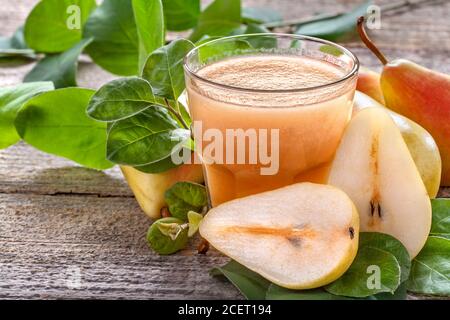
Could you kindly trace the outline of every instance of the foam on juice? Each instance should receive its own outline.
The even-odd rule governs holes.
[[[307,57],[298,57],[278,55],[263,55],[259,56],[246,56],[222,60],[207,66],[199,70],[198,74],[205,78],[221,84],[242,88],[250,89],[269,90],[280,90],[307,88],[331,83],[345,76],[345,71],[333,64]]]

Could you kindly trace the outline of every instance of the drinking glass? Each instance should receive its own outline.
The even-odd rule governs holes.
[[[184,66],[189,110],[193,120],[193,129],[198,157],[203,162],[206,182],[212,206],[237,198],[270,190],[303,181],[326,183],[329,167],[346,125],[350,119],[359,65],[357,57],[344,47],[328,41],[306,36],[287,34],[252,34],[220,38],[200,45],[186,55]],[[232,69],[237,58],[270,62],[274,59],[299,59],[309,67],[304,73],[301,67],[288,70],[275,68],[272,63],[270,69],[261,71],[280,77],[303,76],[307,81],[301,85],[289,87],[289,81],[280,81],[284,85],[266,88],[262,77],[256,77],[238,85],[220,80],[225,76],[235,79],[245,76],[246,68]],[[339,76],[319,84],[314,83],[314,70],[321,72],[321,67],[336,70]],[[222,69],[220,75],[212,76],[204,71],[223,62],[230,64],[228,70]],[[239,155],[245,155],[245,161],[239,160]],[[223,154],[221,162],[217,154]],[[250,142],[259,139],[256,145]],[[224,141],[234,141],[228,144]]]

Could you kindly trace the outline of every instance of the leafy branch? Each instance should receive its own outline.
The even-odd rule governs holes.
[[[169,110],[179,121],[183,126],[185,129],[189,129],[189,127],[185,121],[180,113],[171,106],[167,98],[164,98],[165,104],[165,105]]]
[[[263,23],[262,26],[266,27],[267,29],[284,28],[288,27],[293,28],[297,28],[303,25],[335,18],[346,14],[349,12],[343,11],[342,12],[332,13],[323,13],[307,17],[290,19],[288,20]],[[441,0],[419,0],[417,1],[405,0],[389,3],[383,4],[379,6],[382,13],[394,11],[401,9],[414,9],[422,5],[426,5],[430,4],[434,5],[444,2]]]

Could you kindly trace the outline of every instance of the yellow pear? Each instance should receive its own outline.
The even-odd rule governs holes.
[[[359,227],[358,214],[352,202],[344,192],[331,186],[308,183],[299,183],[275,190],[254,195],[224,203],[210,210],[200,225],[200,234],[216,249],[276,284],[287,288],[298,289],[316,288],[327,284],[339,278],[350,266],[357,252]]]
[[[366,94],[371,97],[379,103],[384,104],[384,99],[380,83],[380,74],[374,71],[367,68],[361,66],[358,75],[357,85],[356,89],[361,92]]]
[[[430,231],[431,223],[431,204],[425,187],[418,171],[399,130],[388,113],[381,108],[368,108],[358,112],[350,122],[346,129],[333,161],[329,177],[329,184],[342,189],[353,201],[359,212],[361,231],[371,231],[389,234],[401,241],[408,251],[412,259],[416,256],[424,245]]]
[[[366,33],[363,25],[364,17],[361,17],[358,21],[358,29],[361,39],[366,45],[377,57],[383,65],[383,70],[381,74],[380,82],[386,106],[390,109],[411,119],[425,128],[433,137],[439,147],[442,161],[442,170],[441,185],[450,187],[450,75],[442,73],[429,69],[407,60],[403,59],[398,59],[389,61],[370,39]]]
[[[203,183],[203,174],[201,165],[190,165],[186,164],[162,173],[154,174],[150,174],[139,171],[133,167],[125,166],[121,166],[122,172],[135,196],[135,197],[143,211],[152,219],[156,219],[160,218],[160,209],[166,205],[164,198],[165,191],[178,181],[187,181],[199,183]]]
[[[353,116],[357,114],[361,110],[370,107],[378,107],[388,111],[390,115],[399,129],[406,143],[424,183],[430,198],[435,198],[439,190],[441,178],[441,169],[442,165],[439,150],[436,143],[431,135],[422,127],[413,121],[386,108],[367,95],[356,90],[354,101]]]

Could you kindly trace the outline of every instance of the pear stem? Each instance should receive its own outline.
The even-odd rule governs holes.
[[[385,66],[388,62],[387,58],[384,55],[376,46],[373,42],[368,36],[364,27],[364,23],[365,19],[364,16],[362,16],[358,18],[357,23],[357,29],[360,37],[363,42],[374,54],[381,62]]]
[[[200,243],[198,247],[198,254],[206,254],[209,250],[209,246],[210,248],[209,242],[202,238]]]
[[[185,121],[180,113],[171,106],[168,100],[169,99],[164,98],[165,104],[166,104],[166,108],[176,117],[185,129],[189,129],[189,127]]]

